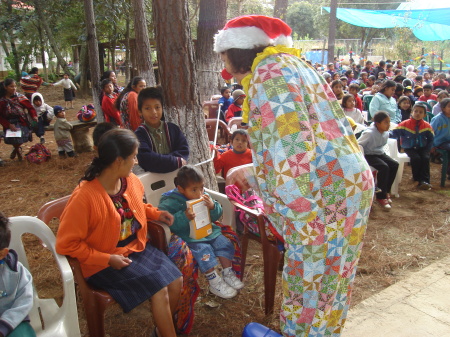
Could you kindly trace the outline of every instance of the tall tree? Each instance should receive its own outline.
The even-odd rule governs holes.
[[[97,118],[99,122],[103,122],[104,118],[101,108],[101,102],[99,102],[100,88],[99,80],[101,76],[100,74],[99,57],[99,53],[97,37],[96,31],[94,9],[93,4],[93,0],[84,0],[84,7],[86,24],[87,38],[87,43],[90,69],[92,90],[94,105],[97,111]]]
[[[66,73],[70,74],[70,71],[66,62],[62,55],[62,54],[51,29],[47,18],[44,12],[45,5],[44,4],[44,0],[34,0],[34,6],[40,22],[41,23],[53,52],[54,52],[58,62],[63,68]]]
[[[134,12],[134,17],[135,37],[136,41],[135,46],[136,46],[135,50],[137,74],[145,79],[147,86],[155,86],[156,82],[151,57],[151,50],[145,13],[145,7],[144,0],[132,0]],[[171,19],[175,20],[178,19],[172,12],[166,12],[171,14]],[[167,16],[167,21],[171,21]]]
[[[331,0],[330,7],[330,20],[329,27],[328,48],[328,63],[329,63],[333,62],[334,58],[335,43],[336,31],[336,23],[337,17],[336,19],[337,5],[337,0]]]
[[[289,0],[275,0],[274,13],[274,17],[276,17],[284,20],[286,16],[287,9]]]
[[[168,120],[179,125],[186,137],[190,146],[190,155],[189,162],[194,164],[202,162],[210,157],[209,143],[205,126],[204,117],[199,101],[199,94],[197,84],[197,77],[194,65],[194,56],[190,33],[187,0],[153,0],[153,11],[160,78],[165,98],[165,115]],[[216,189],[217,185],[212,162],[200,166],[205,176],[205,182],[208,187]]]
[[[220,71],[222,67],[222,63],[219,56],[213,50],[214,36],[219,29],[223,28],[226,21],[227,4],[226,0],[200,0],[199,19],[197,31],[196,56],[197,72],[200,97],[200,102],[207,100],[208,96],[217,92],[223,82],[220,75]]]

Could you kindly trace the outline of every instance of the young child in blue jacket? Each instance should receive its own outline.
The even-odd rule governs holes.
[[[434,131],[435,135],[433,146],[443,150],[450,151],[450,98],[446,98],[441,100],[440,104],[441,108],[441,112],[432,119],[430,123]],[[450,178],[450,168],[447,172],[448,178]]]
[[[33,296],[32,277],[29,271],[19,262],[17,253],[13,250],[8,248],[10,242],[11,234],[9,227],[9,220],[4,214],[0,212],[0,336],[10,336],[35,337],[36,335],[29,322],[28,315],[33,305]]]
[[[413,107],[410,119],[401,122],[392,132],[393,137],[400,141],[400,144],[406,154],[410,157],[413,179],[418,182],[418,187],[421,189],[427,190],[431,189],[430,180],[430,152],[433,144],[434,136],[433,130],[430,124],[423,119],[426,115],[427,107],[425,103],[418,100]]]
[[[222,216],[222,208],[220,204],[204,192],[204,178],[202,173],[192,166],[186,165],[179,170],[175,180],[176,188],[162,195],[158,209],[170,212],[174,217],[174,221],[170,228],[172,232],[180,237],[186,242],[199,266],[201,272],[204,273],[209,282],[209,290],[214,294],[220,297],[228,299],[237,295],[237,290],[241,289],[244,285],[236,276],[231,267],[234,254],[234,246],[221,232],[221,228],[213,223]],[[186,200],[204,199],[206,205],[210,211],[210,215],[212,223],[212,233],[201,239],[194,239],[189,236],[190,232],[190,226],[189,222],[196,217],[191,208],[187,208]],[[218,258],[223,268],[223,274],[219,275],[214,268],[218,265],[216,257]]]

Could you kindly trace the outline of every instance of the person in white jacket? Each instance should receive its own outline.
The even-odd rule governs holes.
[[[44,127],[49,125],[54,116],[53,109],[50,105],[46,104],[43,97],[40,93],[33,93],[31,100],[32,104],[36,111],[38,118],[38,122],[37,129],[33,130],[40,139],[41,144],[45,144],[45,137],[44,139],[45,131]]]
[[[33,294],[32,277],[30,273],[18,260],[17,253],[13,250],[8,248],[11,236],[9,226],[9,220],[4,214],[0,212],[0,336],[12,336],[35,337],[36,335],[29,322],[30,322],[28,315],[32,308],[33,304]]]
[[[64,73],[64,78],[57,82],[53,84],[55,86],[62,85],[64,89],[64,91],[65,109],[69,109],[69,105],[70,105],[70,109],[74,109],[73,104],[74,93],[77,89],[77,88],[74,83],[70,80],[69,75],[70,74]]]

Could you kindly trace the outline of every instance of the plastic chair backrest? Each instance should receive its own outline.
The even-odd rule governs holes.
[[[213,119],[217,117],[218,109],[219,111],[219,106],[218,99],[216,100],[207,101],[203,102],[202,107],[203,113],[204,111],[205,118],[209,118]]]
[[[151,203],[154,207],[158,206],[162,194],[175,188],[174,180],[178,170],[171,172],[162,174],[160,173],[147,172],[138,176],[144,187],[147,203]],[[211,197],[219,202],[222,206],[223,212],[223,216],[222,223],[228,225],[235,229],[235,221],[234,210],[226,195],[206,188],[205,191],[209,193]],[[168,226],[162,225],[166,233],[166,239],[168,243],[170,240],[170,230]]]
[[[371,118],[369,107],[372,100],[374,96],[372,95],[364,95],[363,98],[363,106],[364,110],[368,111],[368,117]]]
[[[38,219],[42,220],[45,224],[49,224],[50,222],[53,218],[57,218],[59,219],[70,197],[70,195],[68,195],[49,202],[39,209],[37,216]]]
[[[231,133],[232,133],[237,129],[241,129],[242,127],[241,125],[242,121],[242,117],[232,117],[228,122],[228,127]]]
[[[228,143],[230,138],[231,134],[226,123],[225,123],[221,120],[218,121],[218,124],[216,119],[205,119],[205,124],[208,135],[208,139],[213,142],[214,140],[215,135],[216,131],[216,127],[221,129],[221,133],[225,140],[225,144]],[[218,141],[220,137],[217,137],[216,141]]]
[[[426,104],[427,108],[427,112],[432,112],[432,107],[428,102],[424,102],[422,103]]]
[[[56,253],[55,246],[55,236],[49,227],[44,222],[34,217],[24,216],[10,217],[11,227],[11,241],[10,248],[14,249],[18,254],[19,260],[28,270],[30,270],[26,254],[21,237],[25,233],[30,233],[38,237],[46,246],[52,254],[61,273],[64,295],[63,302],[60,308],[54,299],[40,299],[34,288],[34,304],[30,314],[31,324],[39,337],[47,337],[62,336],[74,337],[81,336],[78,323],[78,317],[73,274],[66,257]]]
[[[432,99],[428,100],[427,99],[427,103],[432,107],[437,104],[437,101],[435,100],[430,100]]]

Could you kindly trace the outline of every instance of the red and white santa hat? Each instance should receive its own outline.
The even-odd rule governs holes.
[[[290,47],[293,45],[291,34],[292,30],[286,23],[279,19],[260,15],[249,15],[235,18],[227,22],[224,28],[215,35],[214,51],[218,53],[225,51],[232,48],[243,49],[252,49],[256,47],[275,45],[284,45]]]

